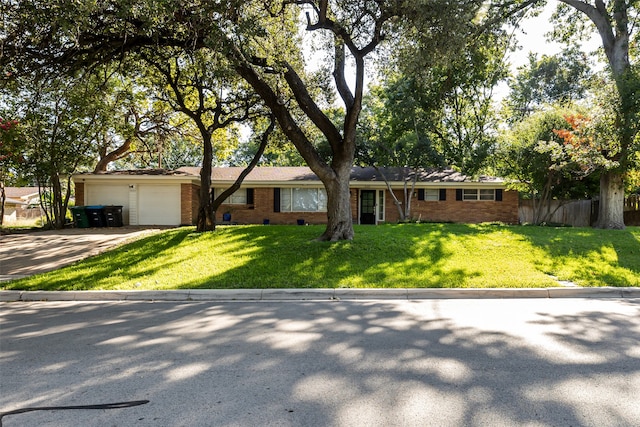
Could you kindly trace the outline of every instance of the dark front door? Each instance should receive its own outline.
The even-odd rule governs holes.
[[[360,224],[375,224],[375,214],[376,190],[361,190],[360,213]]]

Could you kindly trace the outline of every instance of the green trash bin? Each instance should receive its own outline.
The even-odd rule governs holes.
[[[89,228],[89,220],[84,206],[74,206],[69,208],[72,214],[72,217],[76,228]]]

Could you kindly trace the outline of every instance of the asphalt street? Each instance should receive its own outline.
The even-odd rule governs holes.
[[[0,413],[20,408],[94,404],[146,400],[150,403],[130,408],[79,410],[49,410],[4,416],[3,426],[498,426],[639,426],[640,422],[640,299],[570,299],[440,300],[189,302],[13,302],[0,304]]]

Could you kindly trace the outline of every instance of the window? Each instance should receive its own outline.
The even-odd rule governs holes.
[[[495,199],[495,191],[492,189],[481,189],[479,192],[479,200],[483,200],[492,201]]]
[[[224,204],[247,204],[247,189],[241,188],[235,192],[222,203]],[[221,194],[225,189],[216,189],[216,194]]]
[[[438,189],[425,189],[424,196],[424,200],[427,201],[438,201],[440,198],[440,193]]]
[[[475,201],[479,200],[484,201],[495,201],[495,189],[463,189],[463,195],[462,200],[467,201]]]
[[[280,191],[280,212],[325,212],[327,209],[327,197],[325,189],[321,188],[282,188]]]
[[[384,221],[384,213],[385,215],[384,208],[385,191],[381,189],[378,193],[378,207],[377,205],[378,213],[378,220],[380,221]]]
[[[438,189],[418,189],[417,198],[421,201],[446,201],[446,189],[442,188]]]

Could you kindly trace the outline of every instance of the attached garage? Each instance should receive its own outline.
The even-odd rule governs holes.
[[[76,192],[76,205],[81,206],[101,205],[106,206],[112,205],[123,206],[123,225],[162,225],[166,226],[193,225],[197,212],[197,190],[200,184],[199,176],[179,171],[153,170],[135,171],[117,171],[100,174],[78,174],[73,176]]]
[[[179,183],[177,184],[164,185],[154,184],[142,184],[138,186],[138,199],[137,203],[138,213],[138,225],[179,225],[181,222],[181,202],[180,204],[181,187]]]
[[[90,206],[93,205],[98,205],[109,206],[107,205],[123,206],[123,211],[122,213],[124,225],[129,225],[129,188],[127,184],[123,183],[110,183],[112,184],[96,185],[87,185],[85,188],[85,196],[84,205]]]

